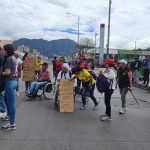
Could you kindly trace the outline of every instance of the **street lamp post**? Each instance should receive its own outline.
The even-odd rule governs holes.
[[[78,18],[78,44],[80,44],[80,16],[76,15],[73,14],[68,12],[68,13],[66,14],[71,15]]]
[[[110,26],[111,12],[111,8],[112,0],[109,0],[109,10],[108,23],[108,30],[107,43],[107,58],[109,58],[109,50],[110,36]]]

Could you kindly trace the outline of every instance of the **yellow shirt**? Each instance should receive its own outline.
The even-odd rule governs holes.
[[[36,61],[35,66],[35,70],[38,71],[41,69],[42,69],[42,63],[43,65],[42,61]]]
[[[93,77],[91,77],[91,74],[86,69],[84,69],[77,74],[77,77],[80,80],[84,82],[89,82],[89,85],[93,85],[96,82]],[[90,82],[89,81],[90,81]]]

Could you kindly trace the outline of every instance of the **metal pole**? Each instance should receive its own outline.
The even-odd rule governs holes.
[[[96,39],[97,33],[95,33],[95,47],[94,60],[94,67],[96,64]]]
[[[107,44],[107,58],[109,58],[109,49],[110,35],[110,26],[111,12],[111,5],[112,1],[110,0],[109,1],[109,10],[108,23],[108,31]]]
[[[80,17],[78,15],[78,44],[80,44]]]
[[[78,16],[74,14],[67,12],[66,14],[76,17],[78,17],[78,44],[80,44],[80,16]]]
[[[136,47],[136,40],[135,43],[135,56],[137,56]]]

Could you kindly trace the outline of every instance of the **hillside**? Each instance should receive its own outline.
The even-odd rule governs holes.
[[[34,49],[36,49],[43,55],[52,57],[54,54],[57,55],[66,55],[66,56],[70,55],[77,50],[75,41],[68,39],[62,39],[49,41],[41,39],[27,39],[23,38],[13,42],[14,47],[16,48],[20,45],[24,45],[29,47],[31,51]]]

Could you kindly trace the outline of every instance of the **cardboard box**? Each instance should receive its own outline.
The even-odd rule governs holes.
[[[23,76],[22,80],[25,81],[34,81],[35,79],[35,58],[31,56],[27,57],[26,57],[24,62],[23,63]]]
[[[74,82],[67,79],[61,79],[60,82],[60,112],[74,112],[74,94],[73,90],[74,86]]]

